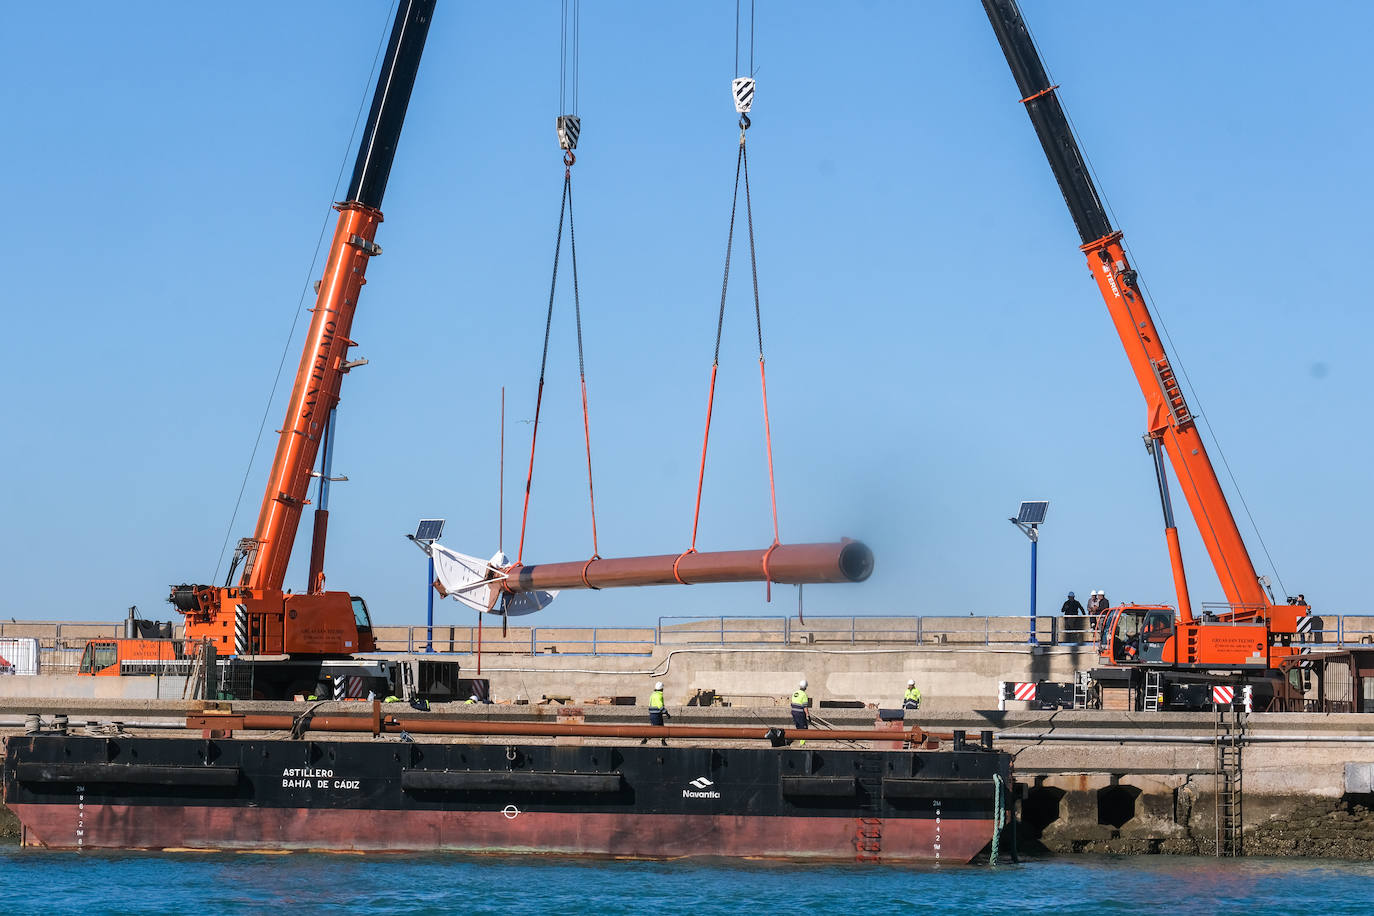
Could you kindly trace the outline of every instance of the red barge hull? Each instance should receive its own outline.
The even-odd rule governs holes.
[[[43,737],[10,738],[3,768],[5,802],[20,820],[25,846],[65,849],[213,850],[547,854],[651,858],[726,857],[903,863],[971,861],[991,843],[996,819],[1009,809],[1010,757],[989,750],[896,750],[516,745],[376,741]]]
[[[766,818],[732,815],[658,815],[522,812],[511,818],[499,812],[427,812],[421,813],[189,807],[154,809],[116,805],[17,805],[12,808],[23,824],[23,844],[56,849],[95,848],[166,850],[220,850],[374,852],[431,852],[576,855],[640,858],[725,857],[889,862],[969,862],[989,844],[993,820],[877,820],[794,816]]]

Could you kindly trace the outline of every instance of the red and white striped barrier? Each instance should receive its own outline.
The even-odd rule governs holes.
[[[1233,704],[1235,696],[1235,687],[1227,685],[1216,685],[1212,687],[1212,699],[1214,703],[1219,706],[1229,706]]]
[[[1006,708],[1005,704],[1008,699],[1020,701],[1035,701],[1038,695],[1037,682],[1005,682],[999,682],[998,703],[998,709],[1004,712]]]

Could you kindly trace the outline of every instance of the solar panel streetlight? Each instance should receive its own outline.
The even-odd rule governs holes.
[[[1036,632],[1036,621],[1037,605],[1036,601],[1038,526],[1044,523],[1048,507],[1048,501],[1022,501],[1017,516],[1008,519],[1029,538],[1031,550],[1030,602],[1030,622],[1029,643],[1033,645],[1038,643]]]
[[[418,524],[415,534],[406,536],[411,540],[427,546],[431,545],[441,537],[445,519],[421,519]],[[428,562],[428,574],[426,586],[427,596],[427,635],[426,652],[433,652],[433,621],[435,568],[432,554]]]

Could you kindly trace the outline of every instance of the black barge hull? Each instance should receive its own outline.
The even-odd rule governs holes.
[[[897,862],[970,861],[988,845],[1010,793],[1010,755],[979,749],[925,751],[836,749],[549,745],[391,741],[140,738],[37,735],[9,738],[3,766],[4,799],[21,821],[24,845],[57,848],[200,850],[449,851],[479,853],[544,853],[657,858],[715,856]]]

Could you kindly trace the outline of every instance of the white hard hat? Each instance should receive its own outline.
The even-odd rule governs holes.
[[[807,686],[807,681],[804,679],[800,680],[798,685],[800,689],[805,689]]]
[[[663,683],[660,681],[656,682],[654,686],[655,690],[663,690]]]
[[[479,699],[477,695],[473,693],[470,697],[471,700],[475,701]]]
[[[908,682],[908,686],[910,687],[914,687],[915,683],[914,679],[910,679]]]

